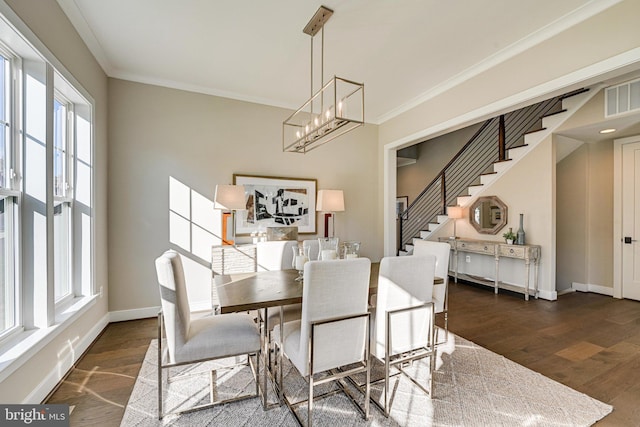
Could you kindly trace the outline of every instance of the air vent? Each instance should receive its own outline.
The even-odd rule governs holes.
[[[636,111],[640,111],[640,79],[638,79],[615,86],[610,87],[605,89],[605,117],[609,117],[621,115]]]

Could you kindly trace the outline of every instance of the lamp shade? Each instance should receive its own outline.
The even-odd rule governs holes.
[[[463,217],[463,208],[460,206],[451,206],[447,207],[447,216],[452,219],[459,219]]]
[[[331,212],[339,212],[345,210],[344,203],[344,198],[342,190],[319,190],[317,196],[316,211]]]
[[[214,208],[224,210],[246,210],[245,194],[245,190],[243,185],[216,185],[214,200]]]

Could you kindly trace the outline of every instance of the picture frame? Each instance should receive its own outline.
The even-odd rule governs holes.
[[[233,174],[233,184],[245,186],[245,197],[247,209],[236,212],[235,230],[237,235],[246,235],[256,232],[262,231],[266,232],[267,227],[298,226],[298,234],[315,234],[317,229],[316,202],[317,179],[275,177],[238,174]]]
[[[408,206],[408,196],[400,196],[396,198],[396,217],[399,218],[402,213],[405,212]],[[408,219],[408,212],[407,215],[403,218],[404,220]]]

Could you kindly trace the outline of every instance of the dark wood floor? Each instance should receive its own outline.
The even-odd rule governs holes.
[[[494,294],[486,288],[478,288],[468,285],[450,283],[450,329],[455,333],[542,374],[614,406],[614,412],[596,425],[601,426],[640,426],[640,302],[624,300],[588,293],[576,293],[560,296],[558,301],[532,300],[525,302],[520,295]],[[48,401],[52,403],[68,403],[74,406],[71,416],[71,426],[119,426],[123,413],[149,342],[156,334],[156,318],[110,324],[104,332]]]

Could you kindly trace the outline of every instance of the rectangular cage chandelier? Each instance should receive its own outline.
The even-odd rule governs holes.
[[[311,96],[304,104],[283,122],[283,152],[306,153],[364,124],[364,84],[356,82],[335,76],[325,83],[317,92],[313,93],[313,48],[314,36],[321,31],[321,76],[320,81],[324,82],[323,71],[324,49],[324,25],[334,12],[322,5],[302,31],[311,36]]]

